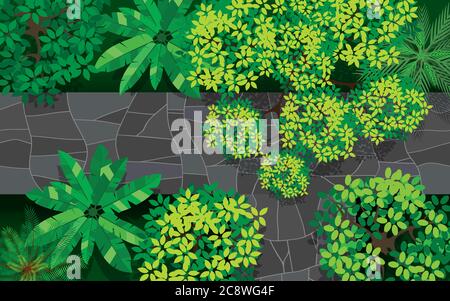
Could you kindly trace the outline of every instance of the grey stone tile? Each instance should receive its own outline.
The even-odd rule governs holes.
[[[278,255],[282,260],[285,260],[287,258],[289,250],[287,241],[271,241],[270,243],[271,243],[274,249]],[[266,242],[268,243],[270,242]]]
[[[449,112],[445,113],[439,113],[431,111],[425,118],[420,129],[425,131],[442,130],[446,130],[450,131],[450,116]]]
[[[406,143],[406,146],[409,153],[416,152],[429,149],[433,147],[439,146],[446,143],[450,143],[450,131],[448,132],[421,132],[421,135],[411,135]]]
[[[20,169],[14,168],[0,167],[0,190],[1,194],[23,194],[35,188],[36,185],[30,173],[29,169]]]
[[[309,274],[308,270],[305,270],[301,271],[283,274],[282,279],[283,277],[283,281],[308,281],[309,279]]]
[[[165,107],[151,117],[147,122],[144,129],[139,134],[139,136],[155,137],[171,139],[172,138],[172,134],[170,130],[168,122],[167,107]]]
[[[160,158],[148,161],[149,162],[166,163],[177,164],[181,166],[182,164],[180,156],[173,156],[165,158]]]
[[[432,163],[426,163],[418,167],[419,168],[422,181],[426,188],[425,191],[426,194],[450,194],[450,187],[449,183],[450,175],[450,166]]]
[[[134,99],[129,109],[129,112],[134,112],[150,114],[154,114],[164,106],[167,104],[167,97],[166,93],[139,93]]]
[[[279,239],[284,240],[294,239],[306,236],[304,225],[298,209],[296,205],[295,201],[286,201],[284,202],[279,202],[278,213]]]
[[[379,167],[379,163],[378,159],[374,158],[369,158],[362,161],[360,166],[354,173],[354,175],[375,175],[378,173]]]
[[[267,276],[276,274],[280,274],[284,272],[283,267],[283,263],[279,259],[277,255],[270,242],[266,241],[263,246],[262,253],[258,260],[258,265],[256,273],[256,277],[259,278]]]
[[[0,130],[0,143],[5,141],[12,140],[19,140],[32,143],[31,142],[31,138],[28,130]]]
[[[126,108],[123,109],[109,114],[97,119],[97,120],[102,121],[114,123],[119,124],[121,124],[128,109]]]
[[[51,156],[31,156],[30,161],[30,171],[34,177],[44,177],[54,179],[64,179],[64,176],[60,168],[60,161],[58,155]],[[72,157],[76,158],[81,167],[85,167],[85,161],[77,159],[77,156]]]
[[[209,178],[212,183],[217,182],[218,184],[218,188],[228,191],[230,189],[237,190],[236,176],[237,172],[235,168],[230,166],[210,166],[212,167],[207,167],[207,171],[209,176]]]
[[[361,158],[349,158],[345,160],[335,161],[325,164],[319,164],[312,173],[317,176],[334,175],[345,175],[354,173],[357,170],[361,163]]]
[[[75,120],[80,130],[83,137],[87,144],[92,144],[107,140],[115,140],[119,129],[119,125],[102,122],[95,121],[91,121]]]
[[[182,186],[182,178],[177,178],[179,179],[162,179],[159,187],[158,188],[158,192],[162,194],[172,194],[177,193]]]
[[[204,186],[206,184],[210,184],[207,176],[200,175],[184,174],[183,177],[183,188],[186,188],[192,186],[196,187],[196,188]]]
[[[185,96],[180,93],[168,93],[168,97],[167,102],[169,112],[170,111],[183,111],[186,101],[186,96]]]
[[[125,117],[119,131],[119,134],[124,135],[132,135],[134,136],[140,133],[144,128],[147,122],[151,117],[151,115],[141,114],[132,113],[128,112]]]
[[[403,160],[409,158],[403,141],[394,140],[390,140],[381,143],[377,146],[374,145],[374,147],[377,157],[380,161],[393,162]]]
[[[450,111],[450,100],[449,96],[443,93],[429,93],[428,95],[428,99],[429,103],[433,105],[433,111],[441,113]]]
[[[10,95],[6,96],[5,95],[1,95],[0,100],[0,110],[6,107],[8,107],[15,104],[20,103],[21,103],[21,98],[19,97],[15,97]]]
[[[282,274],[277,274],[279,275],[275,275],[263,277],[256,279],[258,281],[282,281]]]
[[[207,175],[207,173],[206,168],[201,155],[191,154],[182,154],[181,156],[183,167],[183,172],[188,174]]]
[[[238,174],[237,177],[237,182],[238,192],[242,194],[251,194],[253,191],[256,183],[258,179],[257,175],[248,174],[242,175],[244,174]]]
[[[28,129],[24,113],[23,107],[21,103],[16,103],[18,104],[14,105],[0,109],[0,129]]]
[[[444,145],[432,148],[422,151],[411,153],[410,154],[415,163],[420,166],[425,163],[438,163],[446,165],[450,165],[450,156],[447,154],[450,154],[450,143]]]
[[[303,238],[289,241],[289,245],[290,253],[292,259],[293,267],[294,271],[299,271],[314,266],[316,263],[316,256],[317,252],[313,242],[311,236]]]
[[[147,175],[156,174],[161,174],[162,178],[176,178],[182,176],[182,170],[180,165],[157,163],[129,162],[127,168],[126,181],[130,181]]]
[[[186,107],[185,110],[185,118],[191,121],[197,121],[196,117],[197,119],[198,117],[198,121],[204,122],[205,121],[209,111],[207,107],[195,106],[197,107],[191,106],[193,107]]]
[[[120,157],[127,157],[131,161],[146,161],[158,158],[166,157],[174,155],[171,148],[171,140],[153,138],[122,136],[119,135],[117,141],[117,149]]]
[[[314,281],[328,281],[331,279],[327,278],[326,273],[322,270],[321,270],[319,266],[315,266],[317,267],[312,267],[309,271],[309,278]]]
[[[33,137],[32,140],[33,145],[32,150],[32,155],[50,155],[57,154],[59,150],[61,150],[70,153],[75,153],[86,152],[86,148],[85,144],[83,140],[69,140],[49,138]]]
[[[27,116],[28,123],[30,130],[32,136],[38,136],[58,138],[78,139],[82,139],[79,131],[70,113],[66,112],[57,113],[48,115]]]
[[[61,95],[57,95],[55,102],[53,105],[37,105],[37,102],[24,104],[25,112],[27,116],[39,115],[52,114],[58,112],[68,112],[69,108],[67,100],[67,94],[59,94]]]
[[[28,168],[29,164],[29,159],[31,148],[31,144],[16,140],[9,140],[11,141],[1,142],[0,145],[0,166],[7,167]]]
[[[123,95],[119,95],[118,93],[69,93],[68,97],[71,111],[75,119],[85,119],[94,120],[100,117],[119,110],[129,106],[134,96],[134,93],[127,93]]]
[[[253,195],[256,200],[256,207],[259,211],[264,208],[268,208],[268,211],[264,218],[265,218],[266,222],[266,227],[263,231],[266,239],[275,240],[279,240],[278,217],[278,200],[273,197],[268,193],[263,194],[257,193]]]

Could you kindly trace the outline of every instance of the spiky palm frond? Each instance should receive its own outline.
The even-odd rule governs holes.
[[[434,87],[444,92],[450,93],[450,5],[448,5],[433,23],[428,12],[423,6],[419,11],[419,17],[417,23],[414,27],[409,27],[405,37],[402,38],[398,47],[398,52],[400,50],[399,63],[390,66],[386,66],[380,70],[375,68],[368,68],[361,71],[361,80],[366,80],[369,78],[378,78],[392,74],[397,74],[405,78],[411,79],[425,92],[430,92]]]
[[[60,247],[55,245],[39,246],[35,243],[25,244],[35,226],[39,224],[39,219],[35,211],[30,207],[25,207],[25,221],[19,232],[10,227],[6,227],[0,231],[0,280],[31,281],[42,280],[46,281],[55,280],[68,280],[66,273],[68,266],[65,262],[59,263],[53,267],[49,266],[54,251]]]

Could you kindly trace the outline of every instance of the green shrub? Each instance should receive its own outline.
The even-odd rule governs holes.
[[[87,264],[92,256],[95,244],[104,258],[110,265],[120,271],[131,272],[131,258],[124,241],[137,246],[145,239],[145,234],[142,230],[119,218],[115,215],[131,208],[131,204],[139,204],[152,195],[153,189],[157,188],[160,182],[160,175],[145,176],[122,186],[118,188],[126,172],[127,158],[112,162],[105,147],[99,145],[90,163],[90,175],[86,177],[80,164],[66,152],[59,152],[60,166],[68,184],[60,182],[53,182],[42,190],[36,189],[28,193],[27,197],[38,205],[61,213],[51,217],[38,224],[29,235],[27,243],[34,243],[41,246],[58,241],[56,250],[52,255],[51,264],[52,266],[67,258],[81,240],[81,253],[83,261]]]
[[[103,27],[102,12],[109,3],[110,0],[82,1],[80,19],[70,20],[67,15],[69,5],[64,1],[36,0],[14,0],[10,1],[0,1],[0,88],[5,95],[11,93],[16,96],[21,96],[23,101],[36,100],[38,104],[54,104],[55,96],[60,92],[60,88],[74,79],[82,76],[86,79],[90,79],[90,75],[95,70],[92,64],[94,59],[94,53],[99,50],[103,40],[105,31]]]
[[[96,63],[96,67],[101,71],[112,71],[127,66],[120,84],[120,93],[123,93],[133,87],[150,66],[149,76],[152,87],[156,90],[162,78],[163,72],[165,70],[173,85],[181,92],[192,97],[200,98],[199,90],[192,88],[186,78],[192,68],[186,52],[189,46],[186,36],[189,28],[190,14],[186,14],[193,0],[174,1],[160,0],[133,0],[138,10],[123,7],[110,18],[107,27],[109,31],[127,39],[105,51]]]
[[[226,193],[220,190],[214,185],[206,185],[198,190],[191,187],[171,197],[158,196],[157,200],[150,200],[151,208],[144,218],[148,221],[145,228],[147,239],[139,246],[132,249],[138,253],[134,259],[143,263],[138,270],[142,275],[139,280],[168,280],[172,281],[187,280],[238,280],[253,279],[253,268],[257,263],[260,252],[263,235],[257,232],[266,224],[263,216],[268,209],[258,210],[250,205],[245,196],[240,196],[232,191]]]
[[[336,276],[342,280],[373,280],[366,274],[375,259],[381,269],[377,280],[433,280],[446,279],[450,270],[450,237],[448,232],[450,207],[448,203],[449,197],[434,197],[428,202],[423,192],[425,188],[420,182],[420,177],[413,178],[408,174],[403,174],[400,169],[393,173],[388,167],[385,172],[385,177],[368,178],[365,180],[346,177],[344,185],[335,185],[328,193],[320,194],[323,204],[323,210],[317,213],[312,224],[316,227],[318,236],[325,242],[320,251],[321,256],[320,263],[329,277]]]

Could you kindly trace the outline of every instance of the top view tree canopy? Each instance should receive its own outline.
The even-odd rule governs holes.
[[[256,82],[260,77],[270,77],[279,81],[287,93],[279,98],[278,103],[265,113],[278,113],[280,117],[281,146],[288,150],[280,156],[292,155],[315,159],[309,161],[310,165],[320,162],[328,162],[354,156],[353,145],[361,138],[366,138],[377,144],[388,138],[403,138],[417,128],[430,108],[422,91],[417,89],[410,79],[391,74],[383,76],[369,76],[360,84],[338,82],[333,76],[337,65],[346,65],[350,73],[358,68],[381,69],[398,63],[399,52],[397,46],[403,31],[418,17],[414,0],[351,1],[331,0],[303,1],[297,0],[231,0],[203,2],[196,13],[189,38],[192,42],[190,54],[196,70],[191,72],[190,80],[193,86],[199,86],[222,94],[224,99],[233,99],[234,94],[257,87]],[[269,189],[278,193],[281,181],[268,181],[267,177],[273,177],[269,167],[260,172],[260,177]],[[347,85],[352,92],[344,98],[337,86]],[[292,197],[305,195],[303,188],[300,193],[279,193]]]
[[[91,74],[94,70],[92,63],[94,59],[94,52],[99,49],[102,43],[104,31],[101,20],[102,16],[101,12],[110,0],[85,0],[79,15],[70,16],[69,5],[64,1],[36,0],[0,0],[0,54],[2,58],[0,62],[0,88],[4,94],[12,93],[16,96],[22,96],[24,101],[28,101],[30,97],[39,104],[52,104],[61,87],[80,76],[89,79]]]

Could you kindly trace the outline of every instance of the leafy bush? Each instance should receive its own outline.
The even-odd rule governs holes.
[[[246,158],[257,156],[262,154],[263,136],[258,126],[261,115],[261,113],[252,107],[250,101],[243,99],[239,99],[231,102],[221,101],[216,105],[209,106],[209,111],[206,118],[204,134],[206,143],[210,148],[219,150],[227,156],[235,159]],[[235,139],[230,139],[230,132]]]
[[[450,271],[450,237],[448,232],[450,207],[448,203],[448,197],[433,197],[430,203],[423,192],[425,188],[420,182],[420,177],[413,178],[408,174],[403,174],[400,169],[393,173],[388,167],[385,172],[385,177],[376,177],[363,180],[346,177],[344,185],[335,185],[330,192],[319,195],[323,201],[323,211],[317,212],[313,224],[317,229],[317,235],[326,242],[320,250],[321,257],[320,264],[330,278],[334,275],[343,280],[370,280],[366,273],[374,257],[381,268],[380,280],[435,280],[447,278]]]
[[[245,196],[240,196],[232,191],[226,193],[220,190],[214,185],[207,185],[197,190],[191,187],[171,197],[158,196],[157,200],[150,200],[151,208],[148,215],[143,216],[148,221],[145,227],[147,238],[140,246],[132,249],[138,253],[134,259],[144,262],[138,271],[142,274],[139,280],[168,280],[172,281],[187,280],[235,280],[252,279],[253,275],[252,267],[256,265],[260,252],[263,235],[257,232],[266,224],[263,215],[267,212],[267,208],[259,211],[248,203]]]
[[[2,229],[0,236],[0,280],[17,281],[40,281],[63,280],[67,280],[67,270],[68,266],[65,262],[61,262],[52,268],[49,259],[55,247],[55,244],[46,246],[26,245],[27,238],[33,229],[39,222],[39,220],[34,210],[26,206],[25,211],[25,221],[19,232],[9,227]]]
[[[381,69],[398,64],[400,53],[396,47],[402,33],[417,17],[414,0],[387,0],[374,11],[373,1],[339,1],[335,0],[309,1],[286,0],[280,1],[257,0],[241,1],[203,1],[196,11],[189,37],[193,44],[189,52],[195,69],[189,78],[193,87],[202,87],[222,94],[223,101],[236,98],[232,94],[257,88],[256,81],[264,76],[278,80],[284,91],[275,105],[263,114],[276,113],[280,116],[281,146],[293,157],[309,166],[319,162],[327,162],[354,157],[353,150],[355,143],[364,136],[377,144],[388,138],[403,138],[417,128],[430,108],[426,103],[424,94],[409,83],[408,79],[400,79],[394,72],[380,77],[370,76],[360,83],[347,83],[339,81],[334,71],[337,65],[349,74],[364,68]],[[268,178],[267,170],[259,175],[265,174],[265,186],[277,194],[283,194],[280,189],[286,190],[285,196],[294,197],[304,195],[306,190],[303,186],[287,190]],[[282,179],[281,169],[268,167],[272,179]],[[344,97],[337,87],[347,86],[351,92]],[[299,174],[304,175],[305,170],[301,170]]]
[[[130,209],[132,203],[137,205],[152,195],[153,189],[157,188],[160,182],[160,175],[145,176],[122,186],[121,188],[117,189],[126,172],[127,159],[123,159],[113,162],[109,159],[107,149],[103,146],[98,146],[90,164],[90,175],[86,177],[80,164],[66,152],[59,152],[60,166],[68,184],[60,182],[53,182],[42,190],[36,189],[27,194],[28,198],[40,206],[61,212],[37,225],[30,234],[27,243],[34,243],[41,246],[58,241],[56,250],[52,255],[51,266],[66,259],[81,240],[81,253],[83,261],[87,264],[92,256],[95,243],[107,262],[116,269],[126,272],[131,272],[131,258],[124,241],[134,245],[139,245],[145,237],[145,233],[140,229],[118,218],[116,214]]]
[[[95,71],[92,65],[94,54],[100,47],[104,38],[104,31],[101,13],[108,4],[110,0],[88,1],[83,1],[80,19],[71,20],[66,16],[70,6],[64,1],[36,0],[14,0],[12,1],[0,1],[0,87],[4,95],[12,93],[16,96],[22,96],[23,101],[36,100],[38,104],[53,104],[56,94],[60,93],[60,88],[72,80],[81,76],[89,80],[91,72]]]
[[[279,157],[275,158],[276,162],[274,165],[262,165],[262,166],[259,172],[259,177],[262,188],[267,189],[275,193],[276,196],[286,198],[290,198],[308,195],[307,190],[309,183],[309,168],[304,161],[299,158],[288,153],[281,153]]]
[[[105,51],[97,62],[96,67],[101,71],[111,71],[128,66],[122,78],[120,86],[120,93],[123,93],[133,87],[145,71],[150,67],[150,81],[153,88],[157,88],[165,71],[176,88],[185,94],[193,97],[200,98],[199,90],[191,88],[190,83],[186,80],[190,66],[186,53],[188,42],[186,38],[188,28],[186,24],[190,22],[190,16],[187,12],[193,0],[174,1],[158,0],[133,0],[138,10],[123,7],[110,18],[107,26],[109,31],[127,39]]]

